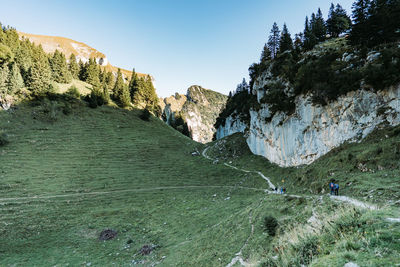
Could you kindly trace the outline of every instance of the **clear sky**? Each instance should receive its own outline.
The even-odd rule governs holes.
[[[184,93],[190,85],[198,85],[227,94],[230,90],[234,90],[243,77],[248,78],[248,66],[258,60],[263,46],[266,41],[273,22],[277,22],[281,29],[285,21],[292,35],[303,30],[305,15],[311,16],[320,6],[326,18],[331,1],[321,0],[161,0],[133,0],[127,1],[79,0],[58,1],[50,0],[0,0],[0,22],[14,27],[21,31],[35,34],[52,35],[67,37],[87,44],[106,54],[109,60],[113,65],[127,69],[135,68],[137,72],[150,73],[155,79],[155,85],[160,96],[168,96],[176,92]],[[340,3],[350,13],[353,0],[340,0],[333,3]]]

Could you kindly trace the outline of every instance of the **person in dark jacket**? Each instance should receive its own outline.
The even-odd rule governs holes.
[[[332,181],[329,183],[330,193],[332,195],[334,195],[334,185],[335,185]]]
[[[334,184],[334,192],[337,197],[339,194],[339,185],[338,184]]]

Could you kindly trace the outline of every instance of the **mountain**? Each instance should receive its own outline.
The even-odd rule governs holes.
[[[227,96],[211,90],[203,88],[200,86],[194,85],[188,88],[186,95],[178,94],[162,99],[160,99],[160,105],[162,108],[162,116],[165,122],[192,138],[194,140],[201,143],[206,143],[211,142],[216,131],[214,125],[219,114],[225,106],[227,100]]]
[[[395,51],[400,51],[399,47],[389,48],[383,48],[381,52],[376,50],[368,53],[366,60],[361,59],[357,52],[347,45],[346,39],[332,39],[317,46],[312,50],[305,53],[295,62],[290,65],[295,66],[299,69],[290,79],[296,82],[291,82],[287,80],[288,71],[279,74],[279,68],[286,68],[282,58],[287,57],[287,53],[266,64],[264,70],[254,79],[252,95],[247,96],[248,109],[240,109],[245,101],[236,101],[236,105],[224,111],[224,117],[218,118],[217,137],[219,139],[237,132],[245,133],[248,146],[253,153],[264,156],[271,162],[286,167],[310,164],[333,149],[346,142],[358,142],[366,137],[376,129],[388,126],[396,126],[400,124],[400,86],[396,78],[399,74],[387,72],[382,74],[376,74],[385,68],[384,56],[391,48]],[[393,68],[399,68],[398,60],[393,60],[386,64],[397,64]],[[381,86],[386,82],[391,86]],[[305,90],[301,88],[303,82]],[[312,79],[316,81],[310,83]]]
[[[54,53],[56,49],[65,54],[67,58],[73,53],[77,58],[77,60],[81,60],[85,63],[91,58],[95,58],[97,63],[103,67],[108,71],[112,71],[115,75],[117,73],[118,67],[111,65],[106,55],[91,47],[84,43],[73,40],[68,38],[62,37],[53,36],[39,35],[21,32],[18,31],[18,35],[22,38],[26,38],[37,45],[41,45],[43,49],[46,53]],[[125,78],[130,78],[132,74],[131,70],[120,69]],[[148,74],[137,73],[139,77],[143,77]]]

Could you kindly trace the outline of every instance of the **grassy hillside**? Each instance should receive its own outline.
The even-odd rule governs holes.
[[[399,171],[400,167],[400,126],[379,129],[369,135],[366,139],[359,143],[346,143],[325,155],[310,165],[290,168],[283,168],[271,163],[264,157],[253,155],[249,149],[244,137],[239,133],[215,142],[210,151],[214,157],[227,161],[232,161],[234,165],[241,167],[250,166],[268,175],[276,185],[286,187],[292,192],[311,194],[324,194],[329,192],[328,183],[333,180],[340,185],[340,190],[343,194],[373,202],[383,203],[387,201],[393,203],[400,199]]]
[[[2,214],[0,221],[0,231],[4,239],[0,244],[0,265],[49,266],[60,264],[82,265],[90,262],[94,265],[128,265],[134,261],[144,261],[150,264],[161,261],[167,265],[210,264],[222,265],[230,260],[248,233],[247,214],[256,201],[263,196],[263,181],[223,166],[216,166],[201,156],[190,156],[193,151],[200,150],[202,146],[185,137],[154,117],[149,123],[139,119],[140,111],[130,111],[108,107],[89,109],[80,100],[69,104],[58,98],[52,101],[46,100],[23,104],[8,112],[0,111],[1,132],[8,134],[9,144],[0,148],[0,207]],[[107,242],[98,241],[99,232],[109,227],[119,232],[117,238]],[[141,256],[138,252],[143,245],[157,245],[155,251],[148,256]],[[231,235],[229,241],[221,237]],[[238,188],[239,185],[253,189]]]
[[[400,224],[386,221],[386,217],[400,217],[393,208],[376,211],[360,211],[346,204],[332,202],[329,198],[309,195],[294,197],[264,193],[267,183],[256,174],[236,170],[220,163],[236,160],[248,169],[260,167],[258,159],[241,151],[240,158],[224,159],[214,162],[201,156],[192,156],[192,152],[204,150],[205,146],[192,141],[154,117],[148,122],[139,119],[141,111],[120,109],[106,106],[95,109],[88,108],[85,103],[78,100],[67,100],[61,95],[47,99],[22,104],[8,111],[0,111],[0,128],[2,140],[8,139],[9,143],[0,147],[0,231],[2,238],[0,245],[0,266],[52,266],[56,265],[89,266],[128,266],[139,263],[145,266],[225,266],[234,259],[239,250],[245,262],[270,266],[299,266],[303,263],[323,259],[323,266],[335,266],[353,260],[364,266],[385,266],[389,263],[399,261],[397,241]],[[295,227],[305,229],[315,212],[329,217],[335,209],[343,210],[353,227],[341,232],[349,238],[360,238],[354,246],[348,245],[338,236],[324,230],[313,242],[306,242],[300,237],[294,247],[285,241],[285,234]],[[108,241],[99,241],[99,234],[106,229],[117,230],[117,237]],[[277,230],[265,226],[264,219],[267,215],[277,219]],[[139,250],[146,245],[154,249],[149,255],[142,255]],[[329,244],[339,256],[333,258],[324,244]],[[330,222],[334,227],[340,227],[341,221],[339,216]],[[295,260],[293,264],[283,265],[288,258]],[[349,216],[359,211],[363,218]],[[210,149],[209,155],[214,157],[217,152]],[[375,251],[380,252],[381,258],[376,258]],[[309,253],[309,244],[315,253]]]

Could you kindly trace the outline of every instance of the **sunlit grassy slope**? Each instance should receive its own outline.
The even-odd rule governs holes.
[[[248,235],[249,229],[248,214],[257,201],[264,196],[262,188],[267,186],[258,177],[244,174],[221,165],[215,165],[200,156],[191,156],[192,152],[203,149],[201,145],[190,140],[154,117],[148,123],[139,119],[140,111],[131,111],[106,107],[91,109],[78,100],[68,104],[62,100],[47,100],[23,104],[8,112],[0,111],[0,129],[8,135],[9,144],[0,148],[0,231],[2,238],[0,245],[0,266],[15,264],[25,266],[82,265],[90,262],[97,266],[128,265],[135,261],[143,261],[149,264],[159,262],[168,265],[206,264],[223,265],[237,252]],[[118,231],[118,237],[104,243],[98,240],[99,232],[110,227]],[[157,248],[148,256],[138,255],[141,246],[154,244]],[[237,186],[254,188],[248,190]]]
[[[386,217],[400,217],[394,207],[378,211],[354,211],[352,206],[333,202],[328,198],[309,194],[296,197],[268,194],[263,191],[269,186],[256,174],[242,172],[228,167],[222,163],[231,161],[248,169],[266,168],[266,163],[242,150],[238,159],[230,156],[240,139],[231,139],[232,146],[225,150],[216,145],[208,151],[210,156],[220,158],[218,163],[191,154],[195,151],[201,152],[206,146],[193,142],[154,117],[147,122],[140,119],[141,110],[132,111],[104,106],[96,109],[89,109],[84,102],[54,96],[50,99],[24,103],[8,111],[0,111],[0,131],[8,136],[9,144],[0,147],[0,266],[129,266],[139,263],[145,266],[225,266],[241,251],[243,259],[250,263],[268,266],[299,266],[304,263],[314,263],[318,266],[335,266],[353,260],[364,266],[384,266],[397,260],[399,224],[386,221]],[[321,213],[322,218],[331,218],[338,208],[346,215],[360,212],[364,217],[349,217],[348,222],[351,227],[336,233],[331,231],[319,233],[310,241],[301,238],[293,246],[281,240],[296,226],[303,229],[309,225],[308,220],[316,213]],[[268,215],[275,217],[279,225],[276,237],[268,235],[263,218]],[[99,241],[99,233],[108,227],[118,232],[116,238],[106,241]],[[262,169],[267,176],[269,170],[275,184],[278,179],[280,169]],[[138,252],[145,244],[155,248],[150,255],[142,255]],[[328,222],[335,227],[341,227],[341,217]],[[217,153],[225,153],[226,159],[222,159]],[[374,252],[379,252],[381,257],[377,258]],[[333,258],[331,251],[338,254]]]

